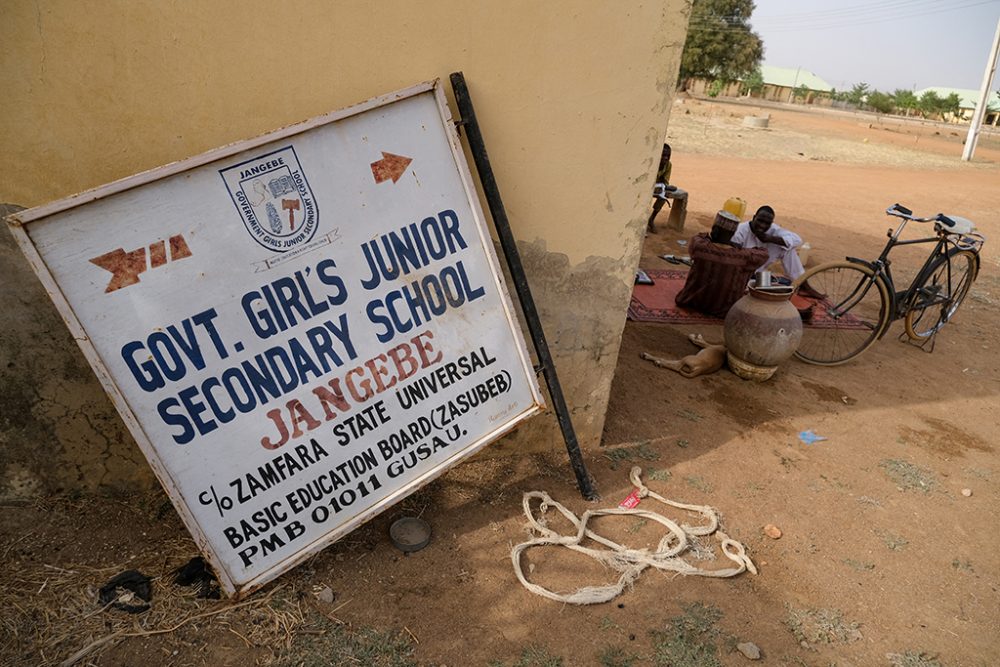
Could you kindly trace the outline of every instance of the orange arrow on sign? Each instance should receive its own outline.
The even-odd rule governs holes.
[[[391,178],[394,183],[398,182],[412,160],[411,158],[405,157],[382,151],[383,159],[372,163],[370,166],[376,183],[381,183]]]

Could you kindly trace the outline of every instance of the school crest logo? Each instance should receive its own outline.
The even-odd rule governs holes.
[[[318,227],[318,207],[294,148],[288,146],[219,171],[247,230],[259,244],[272,251],[283,253],[309,242],[315,234]]]

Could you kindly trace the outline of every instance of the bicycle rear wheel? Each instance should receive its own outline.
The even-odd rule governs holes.
[[[890,301],[889,292],[883,280],[870,267],[846,261],[825,264],[815,267],[802,276],[799,283],[807,281],[812,288],[825,296],[813,306],[811,318],[804,324],[802,340],[794,356],[808,363],[831,366],[846,362],[858,356],[874,343],[890,322]]]
[[[935,264],[917,290],[918,297],[914,307],[907,312],[905,319],[905,330],[910,339],[916,341],[928,339],[949,321],[964,300],[978,272],[978,259],[974,252],[966,250],[949,253],[950,263],[950,281],[949,277],[949,260],[942,259]]]

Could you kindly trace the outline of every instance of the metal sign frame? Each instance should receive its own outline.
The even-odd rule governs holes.
[[[148,171],[54,202],[16,213],[6,219],[10,230],[35,273],[39,278],[94,371],[198,545],[216,571],[223,589],[227,594],[242,596],[274,579],[396,503],[541,411],[544,405],[506,287],[465,158],[439,80],[426,82],[250,139],[212,150],[197,156]],[[403,100],[428,93],[433,95],[468,205],[493,277],[518,354],[517,363],[528,379],[532,403],[512,418],[503,422],[431,469],[334,529],[322,534],[310,543],[251,579],[240,581],[226,568],[188,503],[194,498],[185,499],[136,413],[115,381],[107,365],[31,237],[30,226],[51,216],[204,166],[219,163],[238,154]]]
[[[485,143],[463,72],[455,72],[449,76],[462,119],[456,122],[461,127],[466,128],[468,141],[500,242],[539,362],[539,370],[545,378],[579,491],[586,501],[596,501],[600,497],[583,460],[582,454],[544,332],[502,200],[497,182],[493,173]]]

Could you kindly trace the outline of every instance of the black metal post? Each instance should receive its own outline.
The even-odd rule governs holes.
[[[449,76],[461,117],[460,125],[466,129],[466,135],[501,245],[548,388],[580,492],[586,500],[597,500],[598,496],[585,465],[538,314],[526,277],[492,169],[463,73],[457,71]]]

